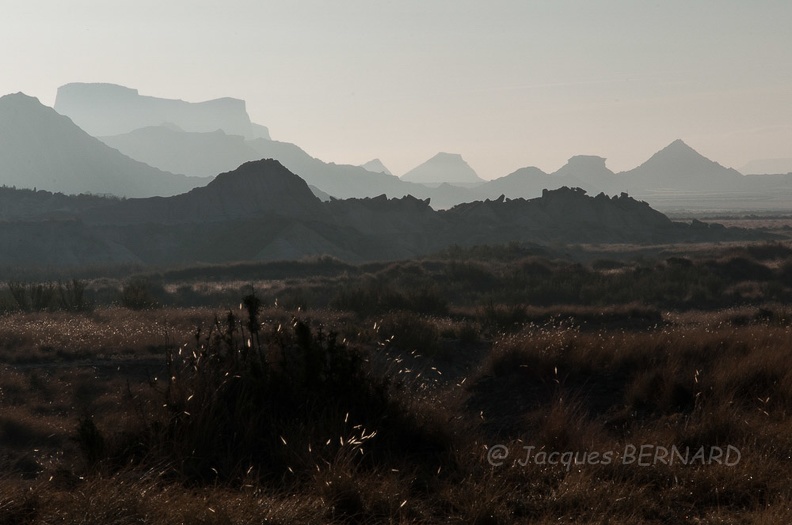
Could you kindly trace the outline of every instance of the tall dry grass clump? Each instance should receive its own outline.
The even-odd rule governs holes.
[[[86,458],[110,468],[127,464],[160,465],[179,478],[194,483],[222,482],[241,483],[246,479],[304,483],[326,469],[370,469],[418,456],[420,465],[434,466],[449,461],[451,443],[445,432],[407,410],[389,379],[370,373],[364,354],[340,341],[335,333],[304,319],[292,318],[291,322],[260,322],[261,303],[254,294],[243,298],[244,319],[231,311],[222,319],[217,319],[206,333],[196,332],[194,344],[169,349],[166,356],[167,378],[156,385],[160,401],[143,414],[136,430],[103,438],[90,420],[81,421],[80,438]]]

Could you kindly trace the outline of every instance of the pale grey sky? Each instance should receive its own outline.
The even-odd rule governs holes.
[[[269,126],[273,138],[296,143],[324,161],[359,164],[378,156],[395,174],[402,174],[440,151],[459,153],[485,178],[496,178],[530,164],[554,172],[573,154],[600,154],[614,171],[630,169],[678,137],[723,165],[738,167],[753,159],[792,157],[792,1],[595,0],[402,0],[398,2],[374,0],[228,0],[223,2],[195,0],[0,0],[0,94],[22,91],[52,106],[57,87],[68,82],[111,82],[139,89],[141,94],[194,101],[226,96],[245,99],[253,121]]]

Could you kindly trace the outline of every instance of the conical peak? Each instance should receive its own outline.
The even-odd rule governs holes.
[[[452,183],[459,182],[468,183],[482,182],[476,173],[459,154],[454,153],[440,152],[435,155],[431,158],[402,176],[402,180],[411,182],[428,183],[438,183],[447,182]]]
[[[661,152],[680,154],[682,153],[700,155],[700,154],[682,140],[680,139],[676,139],[671,143],[660,151]]]
[[[369,171],[376,173],[384,173],[388,175],[392,175],[392,173],[382,162],[379,158],[375,158],[361,165],[361,167]]]

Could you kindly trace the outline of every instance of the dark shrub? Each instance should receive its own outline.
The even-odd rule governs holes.
[[[259,478],[280,482],[286,477],[311,478],[318,465],[329,465],[343,457],[355,464],[377,457],[379,461],[421,454],[424,462],[436,469],[449,444],[442,432],[432,432],[394,398],[390,381],[369,373],[367,362],[359,352],[339,342],[335,334],[320,327],[313,330],[307,321],[294,319],[290,326],[277,325],[261,330],[261,339],[257,335],[259,302],[251,294],[242,300],[249,317],[245,322],[229,312],[224,321],[217,321],[208,335],[196,335],[197,348],[186,353],[172,348],[165,356],[169,379],[162,393],[161,410],[147,415],[135,434],[108,441],[124,445],[113,450],[97,445],[90,420],[82,420],[78,434],[89,464],[99,449],[115,466],[144,461],[165,464],[188,481],[201,483],[239,480],[254,473]]]
[[[439,349],[439,331],[433,322],[412,312],[402,311],[387,315],[381,323],[380,334],[383,338],[391,340],[393,345],[403,350],[410,351],[414,350],[424,354],[433,354]]]
[[[158,297],[163,297],[165,294],[163,287],[146,278],[137,277],[129,280],[123,287],[121,293],[121,303],[124,307],[137,310],[155,307],[159,305]]]

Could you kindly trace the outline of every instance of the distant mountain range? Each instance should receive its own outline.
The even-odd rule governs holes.
[[[233,169],[244,162],[266,158],[275,158],[317,190],[317,195],[327,195],[337,198],[369,197],[384,194],[394,197],[412,195],[422,199],[429,198],[445,207],[469,200],[471,196],[462,188],[454,187],[439,189],[405,181],[384,172],[373,172],[359,166],[327,163],[313,157],[294,144],[264,139],[247,140],[237,135],[229,135],[221,131],[203,133],[179,131],[168,127],[159,126],[142,128],[126,134],[99,138],[107,145],[150,165],[178,173],[184,173],[204,177]]]
[[[43,105],[35,98],[19,93],[0,97],[0,184],[25,188],[39,188],[57,192],[107,194],[130,197],[179,194],[197,186],[205,185],[209,179],[202,179],[166,172],[126,156],[89,135],[73,123],[70,119]]]
[[[329,163],[313,157],[295,144],[270,140],[266,128],[252,123],[241,100],[227,98],[198,103],[142,96],[136,90],[109,84],[69,84],[59,89],[55,108],[71,117],[72,122],[22,94],[0,98],[0,184],[68,193],[107,193],[126,197],[174,195],[205,184],[218,173],[231,171],[246,162],[272,157],[303,179],[321,200],[386,196],[394,198],[410,195],[420,200],[429,199],[434,209],[446,209],[462,203],[505,197],[529,199],[539,197],[546,188],[579,187],[594,195],[603,192],[610,195],[626,192],[664,211],[705,211],[792,210],[792,174],[746,176],[704,157],[678,139],[634,169],[616,174],[606,167],[606,159],[594,156],[575,156],[556,172],[549,174],[531,166],[494,180],[482,181],[459,154],[440,153],[398,178],[377,159],[360,166]],[[75,122],[98,137],[102,143],[86,134]]]
[[[745,176],[733,169],[724,167],[704,157],[680,140],[676,140],[636,168],[616,174],[607,168],[604,158],[593,156],[574,156],[564,166],[552,174],[545,173],[535,167],[523,168],[507,176],[487,182],[471,190],[479,199],[494,198],[499,195],[528,198],[536,197],[544,189],[555,189],[565,186],[581,188],[592,194],[600,193],[613,194],[625,192],[661,209],[699,211],[707,210],[730,211],[769,209],[792,211],[792,175],[759,175]]]
[[[377,158],[370,161],[361,165],[361,167],[369,171],[376,173],[383,173],[389,175],[393,175],[391,171],[383,164],[381,160]]]
[[[715,225],[675,223],[643,203],[628,197],[587,196],[583,190],[565,188],[544,192],[542,197],[530,200],[505,198],[463,204],[445,211],[434,211],[427,201],[408,196],[399,199],[373,198],[320,201],[304,181],[273,159],[247,162],[234,171],[221,174],[206,186],[175,196],[119,200],[94,197],[69,197],[44,191],[0,189],[0,203],[24,201],[26,206],[6,209],[0,227],[0,265],[68,266],[129,263],[152,265],[211,263],[251,260],[291,259],[325,254],[351,261],[400,259],[431,253],[449,246],[500,243],[509,241],[543,243],[655,243],[763,239],[771,236],[747,230],[729,229]]]
[[[197,103],[139,95],[138,90],[112,84],[94,83],[73,83],[62,86],[58,89],[54,110],[69,117],[86,132],[94,136],[115,135],[129,132],[144,127],[165,125],[186,131],[205,132],[220,130],[230,134],[238,134],[250,139],[259,138],[270,138],[268,128],[252,123],[247,113],[245,101],[231,98],[223,98]]]

